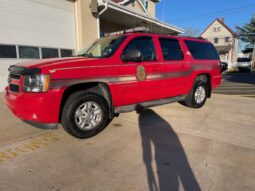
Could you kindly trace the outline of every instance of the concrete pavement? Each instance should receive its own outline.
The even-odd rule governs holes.
[[[61,129],[53,131],[47,131],[36,129],[20,121],[12,115],[0,99],[0,191],[22,190],[26,191],[43,190],[68,191],[72,190],[107,191],[115,190],[120,191],[142,191],[149,190],[154,191],[197,190],[255,190],[255,165],[254,161],[255,155],[255,119],[254,115],[255,107],[254,99],[244,97],[214,94],[202,109],[193,110],[177,103],[153,108],[139,113],[134,112],[122,114],[111,123],[105,130],[95,137],[85,140],[78,140],[68,135]]]

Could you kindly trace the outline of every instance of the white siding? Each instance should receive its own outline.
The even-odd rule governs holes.
[[[76,49],[76,40],[75,21],[74,4],[72,1],[64,0],[0,0],[0,44],[26,45],[42,47],[47,47],[71,49]],[[12,64],[14,64],[22,60],[16,59],[0,59],[0,91],[3,91],[3,88],[6,83],[8,73],[7,68]]]
[[[63,0],[0,0],[0,43],[15,44],[20,44],[29,45],[57,47],[76,49],[75,23],[74,8],[74,3],[69,1]]]

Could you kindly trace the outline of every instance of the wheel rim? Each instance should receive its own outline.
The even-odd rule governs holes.
[[[78,128],[79,128],[82,130],[90,130],[95,128],[98,126],[102,119],[103,114],[100,105],[95,102],[91,101],[87,101],[79,106],[76,110],[75,113],[75,122]]]
[[[205,88],[202,86],[200,86],[196,89],[195,94],[195,102],[198,104],[200,104],[205,100],[206,94]]]

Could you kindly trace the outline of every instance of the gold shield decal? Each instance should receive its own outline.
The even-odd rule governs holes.
[[[137,69],[136,77],[138,81],[144,81],[146,78],[146,72],[144,67],[142,66],[138,66]]]

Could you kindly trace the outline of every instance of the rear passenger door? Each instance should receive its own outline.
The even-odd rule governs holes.
[[[178,39],[172,38],[159,38],[159,41],[161,48],[163,58],[162,71],[163,71],[162,76],[165,79],[163,84],[162,91],[162,95],[164,98],[182,95],[187,94],[188,90],[189,92],[188,85],[188,77],[190,69],[190,65],[187,58],[186,58],[184,54],[184,50],[181,45]]]

